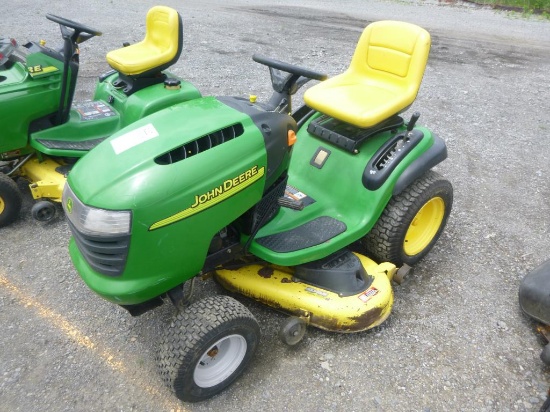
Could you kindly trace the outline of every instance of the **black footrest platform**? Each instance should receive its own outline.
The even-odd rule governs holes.
[[[404,123],[402,118],[396,115],[370,128],[360,128],[355,126],[330,117],[326,115],[322,115],[311,122],[308,127],[308,132],[316,136],[348,151],[352,153],[358,153],[360,145],[368,138],[378,133],[394,129],[401,127]]]
[[[327,216],[323,216],[315,219],[293,229],[272,235],[256,239],[256,243],[275,252],[284,253],[291,252],[318,245],[327,241],[344,232],[347,228],[345,223],[333,218]]]
[[[91,139],[90,140],[74,141],[57,140],[49,139],[37,139],[36,141],[44,146],[49,149],[65,150],[88,151],[92,149],[104,140],[106,137],[103,138]]]

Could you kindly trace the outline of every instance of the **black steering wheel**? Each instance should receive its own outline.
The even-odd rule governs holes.
[[[324,81],[329,77],[326,74],[287,63],[274,59],[265,56],[254,54],[253,59],[254,61],[267,66],[271,68],[277,69],[288,73],[297,75],[305,77],[309,79]]]
[[[290,96],[296,93],[298,89],[299,89],[310,80],[316,80],[323,81],[327,79],[328,75],[316,71],[297,66],[257,54],[253,54],[253,60],[261,64],[268,66],[270,72],[272,87],[275,92],[287,94]]]
[[[50,20],[59,24],[62,28],[62,32],[65,36],[65,32],[62,27],[67,27],[73,29],[74,31],[70,36],[73,41],[77,43],[80,43],[91,38],[95,36],[101,36],[102,32],[81,24],[65,18],[50,14],[46,14],[46,18]]]

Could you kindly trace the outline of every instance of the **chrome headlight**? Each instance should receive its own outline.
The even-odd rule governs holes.
[[[76,230],[85,235],[92,236],[112,236],[129,235],[131,228],[131,211],[120,211],[101,209],[88,206],[81,202],[72,191],[67,181],[64,188],[62,198],[62,204],[66,215]]]

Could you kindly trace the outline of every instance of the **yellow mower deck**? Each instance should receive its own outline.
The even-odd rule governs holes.
[[[234,270],[217,270],[214,277],[222,286],[230,291],[239,293],[283,312],[304,319],[306,323],[327,331],[348,333],[364,331],[379,325],[385,321],[390,314],[393,303],[393,291],[390,283],[397,269],[393,264],[387,263],[378,264],[364,256],[356,254],[369,275],[373,278],[372,283],[361,292],[350,296],[341,296],[337,293],[310,284],[304,283],[293,277],[293,272],[292,268],[256,264],[247,266]]]
[[[21,175],[30,182],[29,186],[34,199],[49,199],[56,202],[61,202],[62,193],[66,179],[64,174],[59,171],[63,165],[52,159],[48,158],[41,160],[34,156],[21,167]]]

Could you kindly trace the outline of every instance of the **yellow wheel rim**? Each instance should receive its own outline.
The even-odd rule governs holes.
[[[424,204],[412,221],[405,236],[404,245],[404,251],[407,255],[412,256],[419,254],[430,244],[441,226],[444,217],[445,209],[445,201],[440,197],[434,197]]]
[[[4,211],[5,207],[5,203],[2,197],[0,197],[0,213],[1,215]]]

